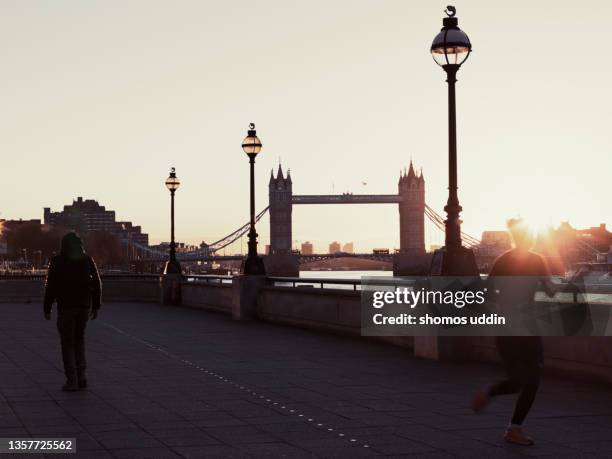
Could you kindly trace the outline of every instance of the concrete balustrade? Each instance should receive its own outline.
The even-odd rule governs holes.
[[[158,277],[148,277],[139,279],[124,279],[118,278],[102,279],[103,286],[102,291],[102,302],[158,302],[160,295],[160,282]]]
[[[232,301],[233,295],[231,283],[214,283],[192,282],[181,282],[180,284],[182,305],[189,307],[208,310],[230,314],[232,313]]]
[[[345,333],[353,335],[360,335],[361,324],[360,320],[360,293],[351,290],[329,289],[314,288],[309,286],[295,287],[276,287],[268,286],[261,289],[257,302],[258,317],[264,320],[322,330]]]

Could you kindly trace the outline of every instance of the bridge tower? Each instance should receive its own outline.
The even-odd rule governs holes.
[[[276,178],[272,170],[269,183],[269,204],[270,226],[270,254],[290,254],[292,247],[292,182],[289,169],[285,178],[280,163]]]
[[[398,194],[402,199],[399,205],[400,229],[400,253],[419,256],[425,254],[425,231],[424,227],[425,209],[425,182],[422,171],[418,176],[415,171],[411,160],[408,172],[400,173],[400,178],[398,184]]]

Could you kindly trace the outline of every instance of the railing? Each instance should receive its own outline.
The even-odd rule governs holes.
[[[273,286],[288,287],[313,287],[317,286],[322,289],[325,288],[348,289],[358,291],[362,290],[362,279],[340,279],[318,278],[284,277],[268,277],[267,279],[271,282]],[[410,279],[401,279],[391,277],[387,278],[378,278],[375,280],[369,280],[367,285],[386,286],[401,286],[408,287],[414,285],[414,280]]]
[[[580,296],[587,293],[588,297],[587,301],[607,304],[612,302],[612,283],[580,285],[578,290],[574,291],[575,287],[570,283],[557,281],[556,286],[559,291],[553,298],[548,298],[541,291],[536,295],[536,302],[554,302],[569,303],[582,301],[586,298]],[[267,279],[272,286],[281,287],[303,288],[307,287],[325,289],[323,288],[362,291],[362,279],[303,278],[299,277],[281,277],[271,276]],[[184,276],[184,282],[230,286],[233,281],[233,276],[221,275],[197,275],[189,274]],[[156,280],[160,278],[160,274],[143,273],[139,274],[131,273],[105,273],[101,275],[102,280]],[[368,280],[367,285],[393,287],[409,287],[414,285],[415,280],[390,277],[386,278],[382,277]],[[0,280],[33,280],[44,281],[46,275],[38,273],[0,273]]]
[[[21,273],[17,274],[7,273],[2,273],[0,276],[0,280],[44,280],[46,276],[45,274],[41,274],[35,273],[37,274]]]
[[[199,283],[214,284],[231,284],[233,278],[232,276],[216,275],[185,275],[183,279],[187,282]]]
[[[537,291],[536,296],[536,302],[576,303],[583,301],[596,304],[612,304],[612,284],[591,284],[586,286],[586,293],[583,286],[581,291],[574,291],[572,285],[565,282],[555,284],[559,291],[553,298],[548,298],[543,291]],[[298,288],[311,287],[337,289],[349,289],[355,291],[362,291],[362,281],[359,279],[331,279],[311,278],[289,277],[267,277],[273,286]],[[415,279],[400,279],[391,277],[387,279],[383,278],[372,279],[367,282],[367,286],[394,287],[414,287]]]
[[[133,280],[154,279],[159,279],[160,275],[147,273],[140,274],[132,273],[103,273],[99,276],[103,279],[110,279]],[[33,274],[25,273],[2,273],[0,276],[0,280],[45,280],[47,274],[41,274],[37,273]]]
[[[134,279],[132,280],[153,279],[159,279],[161,275],[160,274],[146,273],[139,273],[141,274],[133,273],[103,273],[99,276],[103,279],[123,279],[127,280]]]
[[[342,288],[347,289],[349,288],[355,291],[360,290],[361,286],[361,280],[349,279],[334,279],[287,277],[268,277],[267,279],[271,282],[273,286],[290,287],[313,287],[318,284],[320,288],[325,288],[324,285],[332,285],[336,288]]]

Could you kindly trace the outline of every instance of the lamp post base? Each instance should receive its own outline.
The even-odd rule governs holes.
[[[449,276],[476,276],[480,274],[476,262],[474,252],[470,249],[462,246],[460,247],[453,247],[449,248],[445,247],[434,251],[430,269],[430,275]]]
[[[184,279],[181,273],[164,273],[160,278],[160,286],[161,304],[166,305],[181,305],[181,293],[180,282]]]
[[[266,272],[264,263],[263,258],[256,255],[249,255],[243,262],[242,270],[244,275],[266,275]]]
[[[168,260],[164,268],[163,274],[182,274],[182,271],[180,263],[176,260]]]

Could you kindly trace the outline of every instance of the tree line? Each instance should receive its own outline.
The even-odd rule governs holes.
[[[1,237],[6,244],[7,252],[3,257],[7,260],[16,261],[26,261],[31,265],[39,264],[46,265],[53,256],[59,253],[62,236],[71,231],[69,229],[53,226],[42,225],[34,222],[28,222],[17,225],[3,225]],[[86,252],[91,255],[99,266],[115,266],[127,262],[127,255],[123,249],[119,238],[114,234],[102,231],[93,231],[80,234]]]

